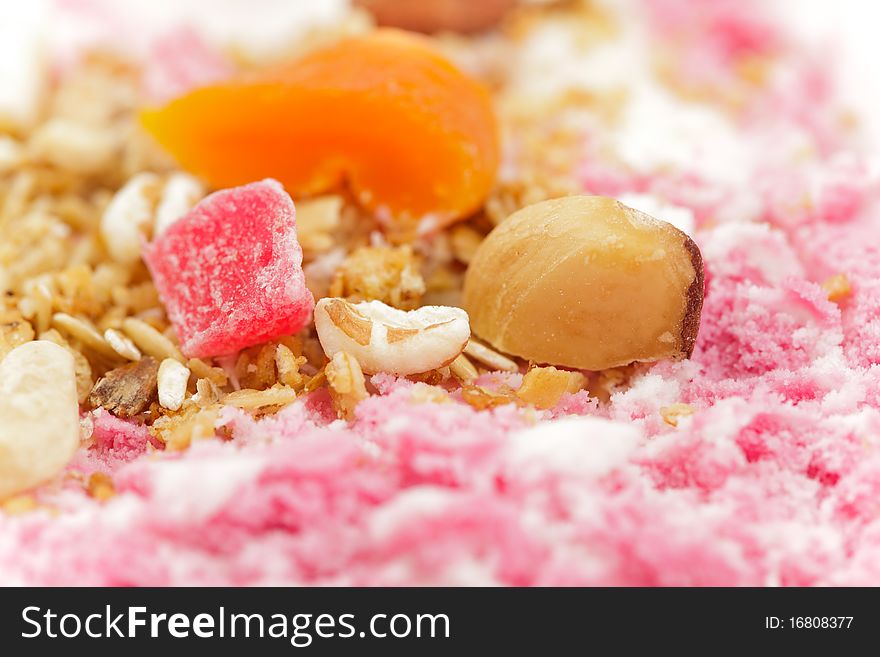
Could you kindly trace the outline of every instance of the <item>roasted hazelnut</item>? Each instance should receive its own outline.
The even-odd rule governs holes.
[[[689,356],[694,348],[703,300],[703,262],[698,247],[686,234],[671,225],[630,208],[609,197],[573,196],[538,203],[519,210],[498,226],[481,244],[466,274],[463,299],[474,333],[501,351],[536,362],[598,371],[638,361],[646,362]]]

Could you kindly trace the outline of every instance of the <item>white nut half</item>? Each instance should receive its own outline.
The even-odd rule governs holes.
[[[0,363],[0,499],[27,490],[52,478],[64,468],[73,456],[80,443],[80,430],[74,360],[67,350],[51,342],[41,340],[26,343],[15,348]]]
[[[398,310],[379,301],[352,303],[340,298],[323,298],[316,304],[315,320],[318,336],[325,353],[332,359],[338,352],[346,352],[357,360],[364,372],[371,374],[382,372],[404,375],[426,372],[447,365],[461,353],[470,336],[468,313],[459,308],[444,306],[427,306],[409,311]]]

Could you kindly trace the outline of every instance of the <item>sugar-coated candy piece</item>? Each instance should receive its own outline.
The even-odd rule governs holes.
[[[295,333],[309,321],[315,301],[306,286],[302,268],[302,251],[296,237],[295,210],[292,200],[276,180],[264,181],[220,191],[209,196],[144,248],[144,257],[180,341],[183,353],[192,358],[225,354],[281,336]]]

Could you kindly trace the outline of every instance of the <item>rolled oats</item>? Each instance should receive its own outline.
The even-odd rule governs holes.
[[[186,360],[175,343],[147,322],[134,318],[128,318],[122,322],[122,329],[143,352],[157,359],[162,360],[170,358],[185,364]]]
[[[457,379],[463,383],[471,383],[479,376],[479,372],[470,360],[464,354],[460,354],[450,363],[449,367],[451,372]]]
[[[244,389],[233,392],[225,396],[222,401],[223,404],[249,410],[264,409],[268,407],[283,407],[295,401],[297,395],[295,390],[286,386],[276,384],[265,390]]]
[[[464,349],[464,353],[468,356],[478,361],[492,370],[514,372],[519,372],[519,367],[514,361],[477,341],[471,338]]]
[[[104,331],[104,339],[117,354],[130,361],[138,361],[142,356],[140,351],[130,339],[118,330],[110,328]]]
[[[52,325],[58,330],[79,341],[84,345],[102,355],[114,359],[119,357],[117,353],[96,329],[84,320],[64,313],[55,313],[52,318]]]

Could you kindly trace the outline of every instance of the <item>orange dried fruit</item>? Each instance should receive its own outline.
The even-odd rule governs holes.
[[[294,197],[318,194],[348,184],[362,206],[400,220],[432,215],[440,226],[472,213],[482,204],[491,189],[499,159],[497,127],[489,94],[480,83],[464,74],[431,47],[427,39],[395,30],[379,30],[367,36],[348,39],[287,64],[224,83],[195,90],[160,109],[143,111],[142,123],[183,166],[221,188],[270,177],[280,180]]]

